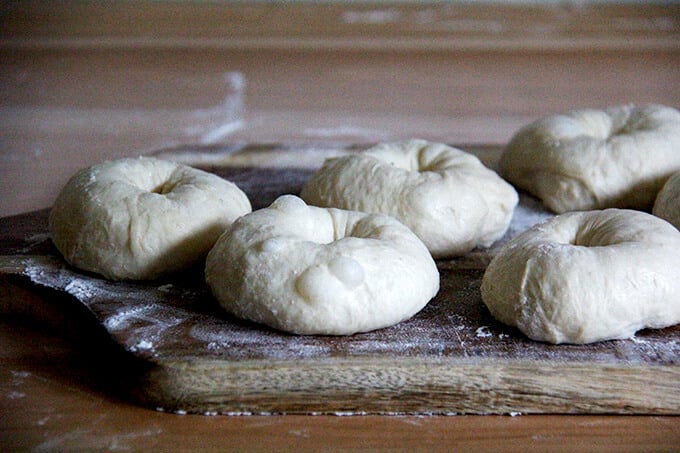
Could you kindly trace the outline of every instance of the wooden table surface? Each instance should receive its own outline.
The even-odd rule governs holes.
[[[161,9],[158,29],[153,28],[148,5],[131,11],[119,5],[108,23],[101,5],[77,3],[46,12],[48,3],[30,2],[28,8],[8,7],[1,11],[4,25],[0,37],[0,217],[48,207],[69,175],[79,168],[105,159],[141,154],[180,144],[274,143],[360,143],[417,137],[459,144],[502,145],[518,127],[534,118],[574,108],[654,102],[680,107],[680,26],[677,6],[646,9],[641,6],[589,10],[587,6],[530,9],[533,28],[526,29],[522,9],[488,10],[381,7],[356,4],[344,12],[320,7],[302,25],[283,13],[274,14],[264,5],[215,11],[217,2],[206,2],[202,8],[180,11],[184,20],[171,19],[183,2],[172,2]],[[680,418],[671,416],[575,416],[553,415],[482,416],[204,416],[163,413],[136,407],[99,383],[97,367],[88,361],[87,347],[28,319],[0,316],[0,451],[210,451],[219,450],[248,451],[446,450],[513,451],[678,451],[680,447]],[[406,17],[433,20],[438,28],[412,29],[400,35]],[[254,35],[244,26],[227,37],[229,19],[257,25],[267,19]],[[338,15],[344,22],[326,33],[326,22]],[[197,18],[216,18],[200,34]]]

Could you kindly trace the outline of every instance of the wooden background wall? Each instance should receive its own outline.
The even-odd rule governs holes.
[[[652,102],[680,107],[680,3],[552,3],[548,4],[335,2],[323,3],[151,2],[2,2],[0,16],[0,217],[49,206],[63,183],[76,169],[109,158],[142,154],[161,148],[189,144],[214,144],[238,142],[288,142],[292,143],[367,142],[416,137],[464,145],[477,144],[502,146],[518,127],[540,116],[577,108]]]

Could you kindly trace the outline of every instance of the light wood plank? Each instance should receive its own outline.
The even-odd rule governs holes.
[[[0,45],[11,47],[206,47],[250,49],[429,49],[467,50],[494,49],[677,49],[680,45],[680,6],[673,2],[655,3],[579,2],[514,3],[486,2],[252,2],[90,2],[68,1],[52,2],[26,1],[6,4],[2,10],[3,27],[0,36]]]

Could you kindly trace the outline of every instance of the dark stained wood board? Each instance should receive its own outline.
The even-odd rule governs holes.
[[[52,246],[47,230],[47,210],[0,219],[0,306],[3,313],[23,313],[35,318],[52,318],[65,325],[79,312],[87,325],[104,332],[106,340],[117,347],[128,365],[120,368],[127,397],[157,410],[214,414],[330,413],[334,414],[577,413],[629,413],[680,414],[680,327],[642,331],[630,339],[583,345],[552,345],[531,341],[516,330],[495,322],[482,303],[479,288],[485,265],[498,246],[454,260],[440,260],[441,291],[417,316],[396,326],[372,332],[344,337],[289,335],[224,315],[203,283],[201,270],[155,282],[111,282],[79,271],[67,265]],[[297,193],[319,158],[328,154],[328,149],[303,150],[291,147],[251,146],[224,148],[190,148],[161,152],[161,157],[184,161],[211,170],[234,181],[247,193],[255,208],[266,206],[282,193]],[[549,216],[538,201],[523,194],[510,230],[501,243],[536,221]],[[479,148],[476,152],[492,167],[497,150]]]

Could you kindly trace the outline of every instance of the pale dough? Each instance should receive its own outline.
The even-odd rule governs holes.
[[[676,173],[666,182],[661,190],[658,194],[653,209],[653,214],[668,221],[680,230],[680,172]],[[680,149],[678,151],[680,154]]]
[[[280,330],[300,334],[345,335],[387,327],[409,318],[423,308],[439,290],[439,273],[432,258],[423,244],[408,228],[389,216],[307,206],[301,199],[292,195],[286,195],[277,199],[270,207],[258,210],[241,218],[221,236],[206,260],[206,281],[219,303],[230,313],[241,318],[265,324]]]
[[[638,329],[669,327],[680,322],[680,232],[667,222],[644,212],[629,210],[610,209],[602,211],[574,212],[560,215],[528,230],[505,244],[489,265],[483,277],[481,288],[482,299],[494,317],[506,324],[516,326],[531,339],[555,343],[589,343],[602,340],[630,338]]]
[[[493,171],[487,168],[474,156],[447,145],[419,140],[382,144],[358,154],[326,160],[322,167],[307,182],[300,194],[304,200],[313,205],[391,215],[405,224],[424,242],[435,258],[441,258],[462,255],[478,246],[487,247],[502,236],[508,228],[518,197],[516,191]]]
[[[604,110],[580,110],[539,120],[523,128],[516,133],[503,151],[500,162],[500,174],[519,188],[537,196],[551,209],[557,213],[613,207],[651,210],[657,193],[671,174],[680,170],[680,113],[675,109],[658,105],[640,106],[625,105]]]
[[[49,217],[52,240],[67,262],[78,268],[100,274],[109,279],[152,279],[199,264],[222,232],[237,218],[251,211],[251,205],[245,194],[235,185],[215,175],[183,165],[152,158],[129,158],[100,164],[79,171],[69,180],[58,196]]]

